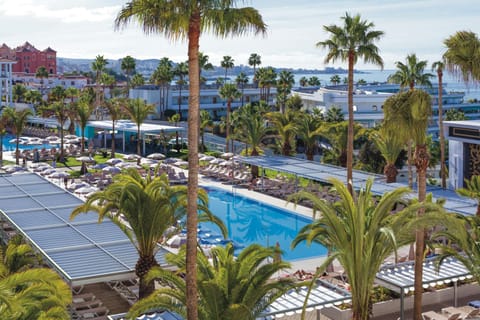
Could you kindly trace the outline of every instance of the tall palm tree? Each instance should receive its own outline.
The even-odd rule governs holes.
[[[174,78],[173,63],[169,58],[165,57],[161,59],[157,68],[152,75],[150,81],[154,82],[155,84],[159,85],[160,93],[160,99],[159,106],[160,118],[164,119],[170,87],[173,79]]]
[[[256,53],[252,53],[249,58],[248,61],[249,66],[252,66],[253,68],[253,82],[257,87],[256,71],[256,67],[260,65],[261,65],[261,56]]]
[[[200,125],[199,125],[201,140],[200,150],[203,152],[206,151],[206,147],[204,141],[204,139],[205,129],[213,126],[213,122],[211,118],[210,113],[206,110],[200,110]]]
[[[297,126],[297,133],[298,137],[303,143],[305,149],[305,153],[307,160],[313,161],[315,149],[317,145],[318,138],[322,135],[321,121],[309,114],[305,114],[300,117]]]
[[[154,106],[151,104],[146,104],[142,99],[138,98],[139,99],[131,99],[125,104],[124,108],[125,112],[129,115],[131,119],[137,126],[137,153],[140,157],[142,155],[141,146],[141,126],[148,116],[154,113]]]
[[[16,137],[16,163],[18,166],[19,162],[20,153],[19,148],[20,136],[21,136],[27,121],[29,117],[33,115],[33,113],[30,109],[26,109],[19,111],[12,107],[8,107],[3,110],[3,113],[7,116],[8,122],[11,126],[12,130]]]
[[[480,55],[479,51],[480,45],[480,40],[475,32],[462,30],[457,32],[445,40],[444,41],[444,45],[448,48],[443,55],[443,59],[447,70],[448,71],[463,80],[466,84],[480,80]]]
[[[128,97],[129,91],[129,89],[131,85],[131,76],[135,73],[136,63],[134,58],[128,55],[122,59],[121,62],[121,69],[125,74],[127,78],[127,88],[126,97]]]
[[[446,177],[445,154],[445,136],[443,130],[443,70],[445,69],[445,65],[443,61],[437,61],[432,64],[432,70],[436,71],[438,79],[438,116],[439,130],[440,152],[440,157],[441,167],[440,171],[441,181],[441,185],[443,189],[446,189]]]
[[[299,83],[301,87],[304,87],[308,85],[308,79],[304,76],[303,76],[299,79]]]
[[[339,75],[337,74],[333,75],[330,78],[330,82],[334,85],[336,85],[340,83],[341,81],[341,79]]]
[[[186,85],[187,83],[185,79],[185,78],[188,74],[188,63],[186,62],[179,62],[175,67],[172,74],[178,78],[176,82],[179,88],[178,107],[178,113],[180,116],[180,120],[182,115],[181,111],[182,97],[182,91],[183,85]]]
[[[321,84],[320,79],[318,77],[314,76],[313,76],[308,79],[308,85],[311,86],[320,86]]]
[[[154,291],[154,284],[145,282],[145,276],[151,268],[158,265],[155,256],[159,249],[158,242],[164,235],[166,230],[173,225],[176,225],[178,220],[184,218],[187,201],[187,188],[183,186],[170,186],[166,175],[152,177],[148,174],[145,178],[140,175],[136,169],[128,169],[125,174],[116,175],[113,182],[102,191],[96,192],[83,204],[74,209],[71,215],[71,220],[82,213],[93,211],[98,214],[100,222],[107,218],[117,225],[127,236],[137,249],[139,256],[135,269],[136,275],[140,278],[139,291],[140,298],[146,297]],[[203,219],[208,217],[211,221],[216,221],[208,210],[208,197],[205,191],[200,189],[197,199],[200,211]],[[130,227],[126,226],[120,219],[120,215],[124,216]]]
[[[343,166],[343,167],[347,166],[348,152],[347,146],[348,136],[348,122],[344,121],[340,122],[335,122],[331,123],[325,122],[320,131],[322,136],[329,140],[332,150],[329,150],[329,152],[333,158],[332,161],[333,164]],[[364,133],[365,129],[364,127],[357,123],[354,123],[354,141],[360,137]]]
[[[223,60],[221,62],[221,67],[225,69],[225,72],[224,83],[227,83],[227,73],[228,69],[232,69],[234,66],[234,59],[230,56],[223,56]]]
[[[277,144],[277,148],[279,149],[281,154],[285,156],[292,156],[295,151],[295,136],[298,131],[297,124],[298,113],[294,111],[290,110],[285,113],[275,112],[270,112],[266,114],[266,117],[269,121],[272,126],[273,131],[274,131],[273,135]]]
[[[197,209],[196,198],[198,187],[198,166],[199,100],[200,92],[199,65],[198,56],[200,41],[200,35],[205,32],[210,32],[223,38],[232,35],[241,35],[251,31],[264,34],[266,30],[266,26],[257,10],[251,7],[237,7],[238,1],[220,2],[213,0],[194,2],[183,0],[172,2],[168,0],[131,0],[119,12],[115,21],[115,27],[124,26],[134,18],[141,25],[146,33],[160,33],[174,40],[182,39],[188,41],[189,81],[188,141],[189,149],[188,157],[189,161],[188,183],[187,244],[187,268],[186,272],[187,294],[187,312],[189,320],[197,319],[198,315],[197,304],[196,269],[197,239]]]
[[[362,20],[359,14],[352,16],[347,13],[341,18],[344,22],[343,26],[332,25],[324,26],[324,30],[330,33],[330,38],[325,41],[317,43],[317,47],[327,48],[329,50],[325,59],[326,63],[333,62],[339,60],[348,62],[348,112],[349,116],[348,121],[347,158],[347,179],[348,189],[353,195],[353,183],[352,179],[353,171],[353,150],[354,128],[353,100],[354,66],[358,59],[362,58],[365,62],[369,62],[379,66],[383,69],[383,61],[378,52],[379,50],[375,43],[385,34],[381,31],[374,30],[374,23]]]
[[[478,204],[477,206],[477,210],[476,215],[480,217],[480,176],[476,175],[474,175],[469,179],[471,180],[465,180],[466,187],[464,188],[460,188],[456,190],[457,193],[462,196],[469,197],[476,200]]]
[[[34,108],[40,103],[42,102],[42,94],[37,90],[28,90],[25,94],[25,100],[30,103],[33,104]]]
[[[206,79],[202,78],[202,71],[205,70],[205,71],[214,70],[214,68],[213,64],[209,62],[209,56],[201,52],[199,52],[199,73],[200,71],[199,78],[201,83],[205,82],[205,80]]]
[[[413,141],[415,145],[414,157],[418,180],[418,201],[423,202],[426,198],[426,176],[429,163],[429,157],[427,145],[427,134],[428,120],[432,112],[432,104],[430,95],[422,90],[410,90],[406,92],[401,92],[388,98],[384,103],[384,123],[385,127],[396,132],[404,141]],[[415,232],[415,276],[414,287],[415,291],[414,306],[414,319],[419,320],[422,318],[422,292],[423,262],[425,247],[425,230],[419,226]],[[420,208],[417,213],[419,217],[423,215],[424,209]]]
[[[282,70],[279,74],[279,78],[276,84],[277,86],[277,96],[279,97],[280,103],[281,108],[280,109],[281,113],[285,113],[285,107],[287,98],[291,92],[291,90],[295,82],[294,76],[292,72],[286,70]]]
[[[370,297],[375,277],[381,265],[386,258],[396,252],[397,248],[408,243],[412,240],[409,224],[411,213],[405,210],[392,216],[391,212],[398,202],[402,203],[404,198],[409,192],[409,188],[399,188],[391,192],[387,192],[377,201],[371,191],[372,180],[367,181],[365,189],[361,189],[357,196],[353,197],[343,183],[335,178],[330,180],[339,196],[339,201],[332,203],[319,198],[314,194],[303,190],[289,198],[295,201],[302,199],[308,199],[313,203],[314,213],[320,213],[313,222],[302,229],[292,244],[293,247],[305,240],[309,243],[318,242],[328,248],[331,253],[319,268],[319,272],[323,272],[327,266],[336,259],[344,269],[349,281],[352,298],[352,320],[364,320],[369,319],[371,301]]]
[[[243,72],[240,72],[237,76],[235,80],[235,84],[236,82],[237,86],[240,86],[241,90],[241,106],[245,105],[244,104],[244,89],[246,84],[248,84],[248,79],[247,75]]]
[[[398,157],[403,149],[404,143],[403,139],[394,131],[388,129],[382,126],[379,131],[374,132],[372,135],[373,140],[378,149],[384,158],[386,162],[384,169],[384,173],[386,177],[386,182],[391,183],[396,182],[396,177],[398,173],[395,163],[397,161]]]
[[[406,63],[404,63],[397,61],[396,66],[398,70],[393,74],[388,77],[388,82],[400,84],[400,88],[409,88],[409,90],[414,90],[416,85],[420,85],[431,86],[430,78],[434,75],[424,72],[424,71],[428,64],[426,60],[419,61],[415,54],[411,54],[406,57]],[[413,187],[412,159],[412,149],[411,142],[407,141],[408,174],[409,188]]]
[[[52,89],[50,95],[51,99],[49,100],[54,101],[50,105],[42,107],[40,111],[42,115],[48,117],[52,116],[56,118],[59,125],[60,142],[60,162],[64,162],[64,127],[68,119],[71,118],[72,109],[68,108],[71,106],[65,103],[66,95],[65,89],[61,86],[57,86]]]
[[[45,66],[41,66],[37,68],[35,75],[35,77],[40,79],[40,91],[43,97],[44,91],[44,79],[48,78],[49,76],[49,74]]]
[[[31,258],[34,253],[31,247],[15,238],[13,238],[6,247],[0,249],[0,290],[1,294],[0,303],[0,313],[4,319],[71,319],[67,307],[72,302],[72,296],[71,291],[67,284],[52,270],[45,268],[38,268],[34,266],[34,262]]]
[[[103,55],[97,55],[92,63],[91,67],[93,72],[95,72],[96,94],[96,99],[95,106],[97,114],[97,120],[98,118],[98,112],[101,105],[101,100],[102,100],[100,91],[101,85],[101,78],[106,69],[106,64],[107,66],[108,62],[104,57]]]
[[[241,93],[237,88],[235,84],[227,83],[226,83],[219,89],[219,94],[221,98],[226,100],[227,102],[226,125],[226,151],[224,152],[229,152],[230,134],[230,115],[232,110],[231,109],[231,104],[235,99],[239,99],[241,97]],[[233,153],[233,139],[232,142],[232,150],[231,150]]]
[[[91,102],[87,97],[82,97],[79,101],[75,106],[73,112],[75,118],[81,129],[81,152],[83,153],[85,150],[85,129],[93,111],[93,106]]]
[[[216,247],[212,249],[212,262],[202,253],[198,255],[198,271],[197,280],[199,291],[199,319],[203,320],[220,319],[228,320],[239,319],[252,320],[257,319],[264,310],[277,299],[289,290],[296,287],[291,279],[283,278],[272,280],[276,273],[291,266],[288,262],[274,260],[275,256],[280,254],[279,249],[272,247],[267,248],[254,244],[244,249],[235,257],[233,244],[229,244],[225,247]],[[177,274],[156,267],[148,276],[149,279],[156,279],[167,286],[157,290],[149,297],[135,304],[130,310],[128,316],[138,317],[143,313],[153,309],[165,309],[173,311],[186,318],[186,284],[184,279]],[[168,254],[167,258],[170,263],[178,268],[180,273],[185,271],[185,250],[180,250],[178,255]]]
[[[27,88],[22,84],[15,84],[12,89],[13,99],[14,102],[23,102],[25,97],[25,95],[27,92]]]
[[[70,108],[73,111],[70,115],[70,124],[68,130],[69,133],[74,134],[75,132],[75,123],[77,119],[75,114],[75,109],[77,106],[77,100],[80,95],[80,90],[74,87],[69,87],[65,89],[65,97],[70,100],[69,101],[68,103]]]
[[[128,100],[118,98],[114,98],[105,101],[105,106],[107,109],[110,116],[110,118],[112,122],[112,137],[111,154],[111,158],[115,158],[115,125],[117,121],[121,118],[124,110],[125,105],[126,105]]]

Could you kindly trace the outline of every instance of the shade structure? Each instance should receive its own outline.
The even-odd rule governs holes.
[[[125,156],[124,159],[129,160],[136,160],[141,158],[142,157],[136,154],[129,154]]]
[[[351,301],[351,293],[322,280],[317,280],[313,289],[312,289],[308,298],[307,309],[320,309],[324,307],[329,307]],[[273,316],[276,318],[280,318],[284,316],[290,316],[302,312],[304,303],[306,299],[308,291],[308,287],[304,286],[296,290],[291,290],[279,298],[268,307],[260,316],[263,317]]]
[[[87,156],[81,156],[76,158],[77,161],[86,162],[94,162],[96,161],[92,158]]]
[[[73,209],[83,203],[81,199],[34,173],[27,173],[19,175],[0,175],[0,218],[10,223],[32,246],[36,251],[41,253],[45,262],[54,269],[72,286],[116,280],[130,279],[135,277],[134,269],[139,255],[132,243],[118,227],[108,220],[98,224],[98,214],[91,212],[79,215],[73,220],[68,219]],[[164,258],[166,251],[160,247],[157,256],[157,260],[162,266],[167,265]]]
[[[115,165],[119,163],[123,162],[123,160],[119,158],[112,158],[108,160],[105,162],[111,165]]]
[[[423,287],[426,288],[447,283],[454,283],[455,292],[453,297],[456,297],[456,285],[458,281],[472,278],[471,274],[461,262],[454,258],[445,258],[439,268],[436,263],[435,258],[426,259],[423,264]],[[409,261],[401,264],[384,266],[379,271],[376,276],[375,282],[387,288],[400,294],[401,304],[401,314],[400,319],[405,319],[404,310],[404,295],[414,290],[414,278],[415,274],[413,261]]]
[[[47,177],[52,178],[56,179],[55,178],[61,179],[60,178],[70,177],[70,174],[66,172],[55,172],[51,174]]]
[[[315,181],[328,183],[331,178],[335,178],[345,182],[347,174],[346,168],[337,166],[324,164],[299,158],[282,156],[274,155],[276,156],[252,156],[248,157],[242,156],[235,156],[235,161],[237,162],[288,173]],[[436,186],[427,186],[427,192],[432,193],[435,199],[443,198],[446,199],[444,207],[445,209],[466,215],[475,215],[477,203],[474,200],[458,196],[454,190],[445,190]],[[369,179],[373,179],[374,182],[371,190],[373,194],[380,195],[394,190],[399,187],[408,187],[403,183],[386,183],[385,176],[361,171],[353,170],[353,185],[355,189],[363,188]],[[412,192],[406,196],[409,198],[416,198],[417,194]]]

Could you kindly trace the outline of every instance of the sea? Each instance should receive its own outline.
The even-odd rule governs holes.
[[[464,92],[465,96],[464,100],[467,101],[471,99],[475,99],[480,100],[480,83],[474,84],[475,83],[466,84],[458,78],[444,71],[443,82],[444,89],[448,92]],[[387,81],[388,76],[396,72],[396,70],[358,70],[354,75],[354,83],[363,78],[367,83],[376,82],[382,83]],[[309,73],[298,73],[294,74],[295,80],[295,85],[299,85],[299,80],[304,76],[308,78],[315,76],[319,78],[322,86],[331,84],[330,79],[333,75],[338,74],[342,80],[347,77],[347,73],[318,73],[313,72]],[[431,79],[432,85],[437,85],[438,83],[436,72],[431,72],[430,70],[424,71],[435,75]]]

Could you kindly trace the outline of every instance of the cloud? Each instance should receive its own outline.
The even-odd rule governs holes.
[[[0,4],[0,14],[5,16],[18,17],[23,17],[58,20],[64,23],[93,22],[112,21],[116,14],[120,10],[120,6],[107,6],[90,8],[77,6],[68,8],[58,8],[58,6],[48,6],[45,4],[39,4],[38,1],[28,0],[3,0]]]

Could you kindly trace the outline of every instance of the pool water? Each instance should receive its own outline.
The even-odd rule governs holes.
[[[219,217],[225,225],[228,231],[229,239],[233,240],[234,245],[239,249],[255,243],[265,246],[275,246],[278,241],[283,253],[282,259],[290,261],[313,258],[327,255],[327,249],[319,244],[313,243],[309,246],[305,243],[301,243],[291,250],[291,244],[293,240],[304,226],[312,222],[310,218],[298,215],[287,210],[282,209],[248,198],[219,189],[215,188],[205,188],[209,196],[209,207],[212,213]],[[199,231],[199,237],[203,237],[207,236],[206,243],[208,243],[208,239],[216,236],[212,234],[219,234],[218,227],[210,223],[201,223]]]
[[[10,143],[10,140],[16,139],[15,135],[8,134],[3,137],[3,144],[2,142],[4,152],[9,151],[15,151],[16,149],[16,143]],[[36,148],[39,149],[46,148],[48,149],[54,147],[58,147],[58,145],[54,144],[43,144],[37,145],[19,144],[19,149],[22,150],[32,150]]]

